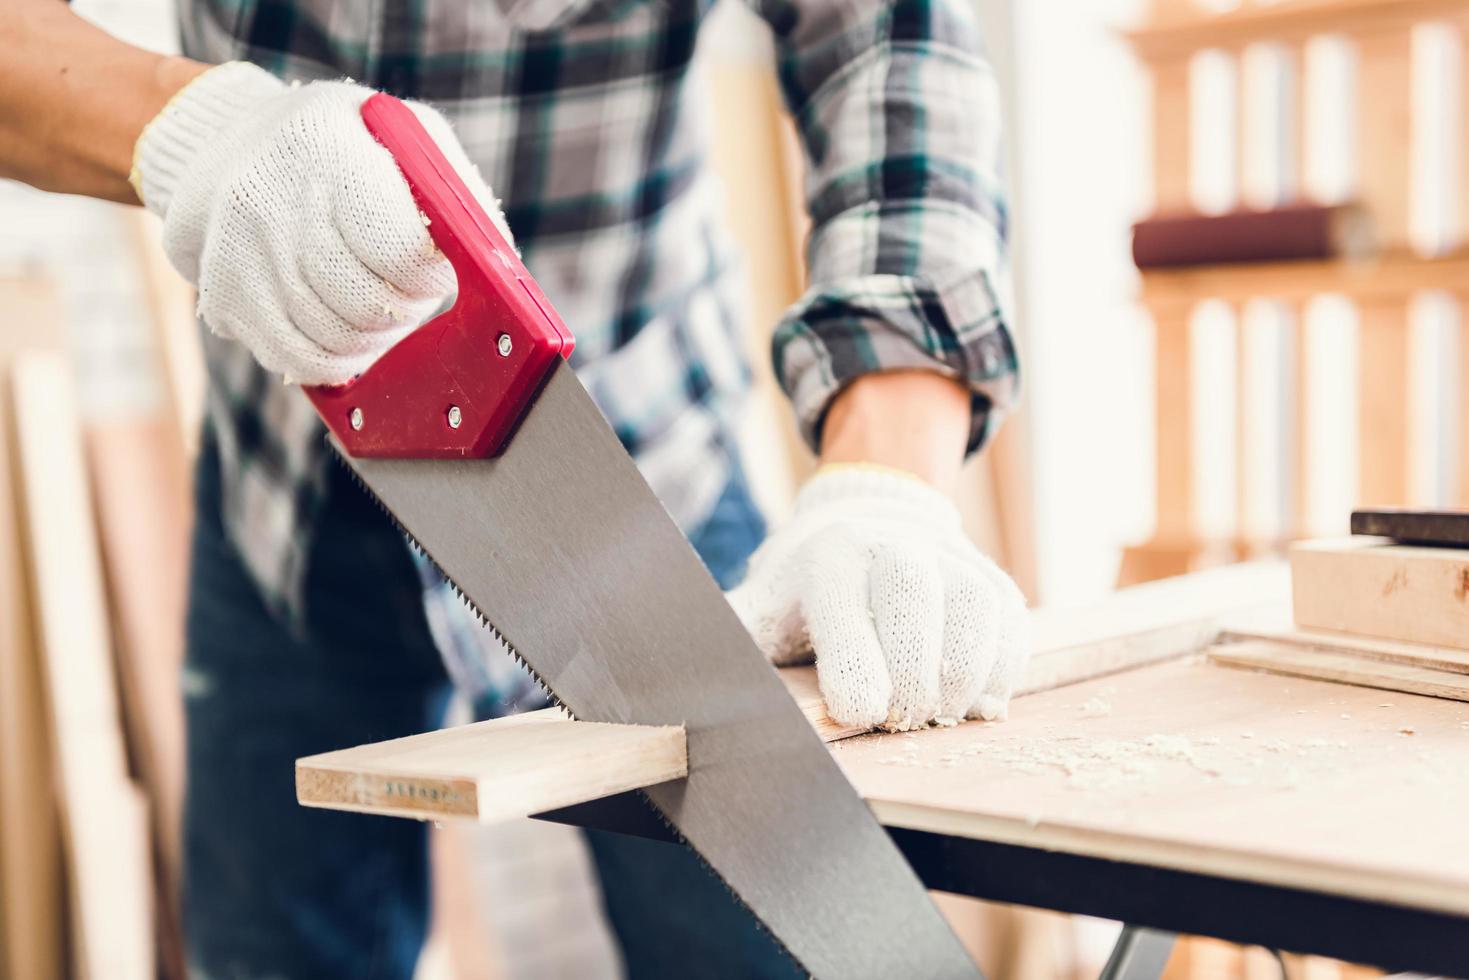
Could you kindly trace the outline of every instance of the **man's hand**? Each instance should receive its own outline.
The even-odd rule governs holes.
[[[199,287],[199,314],[215,333],[242,341],[265,367],[301,384],[343,383],[364,370],[381,354],[432,314],[456,286],[452,267],[435,245],[395,161],[367,130],[358,112],[372,90],[342,81],[288,86],[251,64],[231,63],[207,71],[180,92],[147,127],[138,140],[132,182],[144,204],[164,219],[164,249],[183,276]],[[425,106],[412,105],[426,129],[509,239],[498,207],[442,116]]]
[[[771,535],[753,557],[746,581],[729,595],[732,604],[766,654],[777,664],[793,663],[814,650],[820,685],[832,718],[841,723],[906,730],[932,723],[952,724],[969,717],[1002,718],[1027,653],[1025,602],[1014,582],[965,538],[956,508],[941,492],[906,474],[862,465],[834,465],[823,469],[801,490],[792,520]]]
[[[863,376],[836,398],[828,413],[822,440],[822,470],[799,492],[793,519],[773,533],[752,558],[746,581],[728,597],[764,652],[777,664],[791,664],[814,652],[820,685],[832,718],[842,723],[902,730],[975,718],[1002,719],[1030,649],[1024,598],[1012,580],[965,537],[957,510],[940,487],[951,489],[961,467],[970,418],[968,390],[932,371],[903,371]]]

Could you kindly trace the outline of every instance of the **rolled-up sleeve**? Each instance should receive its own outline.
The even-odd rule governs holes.
[[[1018,360],[1009,328],[1005,204],[1001,176],[1001,109],[996,79],[983,55],[969,0],[749,0],[776,34],[782,95],[797,124],[807,161],[806,196],[812,224],[807,250],[809,288],[778,325],[773,342],[774,371],[793,403],[805,439],[818,449],[821,426],[832,399],[857,376],[880,371],[917,368],[937,371],[965,383],[972,393],[971,452],[983,444],[1018,397]]]

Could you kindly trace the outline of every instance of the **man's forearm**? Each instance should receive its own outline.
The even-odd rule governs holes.
[[[822,431],[821,459],[823,463],[874,463],[904,470],[949,493],[954,489],[963,460],[971,422],[970,394],[962,384],[932,371],[904,370],[871,374],[860,377],[839,394],[828,411]]]
[[[128,180],[134,144],[144,127],[180,89],[208,66],[182,58],[162,56],[121,42],[76,15],[61,0],[5,0],[0,11],[0,127],[0,176],[13,178],[45,190],[86,195],[126,203],[138,203]]]

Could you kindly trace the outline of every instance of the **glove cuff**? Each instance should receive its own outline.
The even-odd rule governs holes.
[[[922,511],[926,519],[959,528],[961,521],[957,508],[948,496],[917,476],[902,470],[875,464],[856,463],[824,464],[801,489],[794,504],[797,513],[855,500],[882,500]]]
[[[277,94],[285,87],[283,82],[261,68],[246,62],[228,62],[205,71],[174,95],[159,114],[145,127],[135,146],[129,182],[147,209],[161,217],[166,214],[174,192],[198,152],[223,128],[250,107]]]

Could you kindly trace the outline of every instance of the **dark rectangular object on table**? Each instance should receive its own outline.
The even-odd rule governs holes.
[[[1354,511],[1351,517],[1351,532],[1356,535],[1368,535],[1386,537],[1402,543],[1447,547],[1469,547],[1469,511],[1427,511],[1404,509],[1374,509]]]

